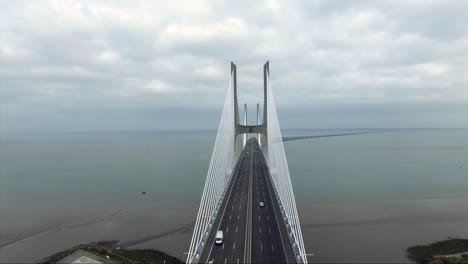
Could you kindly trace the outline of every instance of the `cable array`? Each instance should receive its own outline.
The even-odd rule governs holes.
[[[189,263],[196,263],[206,243],[207,238],[217,214],[232,175],[232,171],[237,155],[234,151],[234,108],[233,85],[233,74],[231,76],[222,114],[209,167],[200,205],[190,246],[186,262]]]
[[[268,80],[267,85],[267,114],[268,112],[267,121],[268,125],[267,132],[267,149],[265,153],[270,171],[271,176],[275,186],[275,191],[280,203],[280,206],[297,259],[299,263],[307,263],[307,259],[298,215],[289,171],[281,133],[276,110],[275,102],[270,82],[269,72],[267,72],[267,76]]]

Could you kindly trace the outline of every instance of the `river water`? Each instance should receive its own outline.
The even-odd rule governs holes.
[[[168,131],[164,132],[110,132],[86,133],[1,134],[0,148],[0,262],[34,262],[54,253],[82,243],[100,240],[130,240],[133,248],[156,248],[184,260],[187,252],[216,134],[214,131]],[[408,262],[404,251],[406,247],[451,237],[468,237],[468,129],[422,129],[418,130],[397,130],[380,133],[320,138],[284,142],[304,238],[310,262]],[[285,130],[283,136],[304,135],[321,135],[367,131],[369,130]]]

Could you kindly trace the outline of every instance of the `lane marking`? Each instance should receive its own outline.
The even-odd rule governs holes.
[[[227,262],[227,258],[225,258],[225,262],[224,263],[226,264]]]
[[[233,248],[234,250],[235,248],[235,243],[234,241]]]
[[[222,250],[224,250],[225,243],[223,243]]]
[[[246,220],[246,224],[244,250],[244,254],[243,263],[251,263],[252,253],[251,254],[252,248],[252,218],[253,210],[252,205],[253,197],[253,191],[254,169],[254,162],[253,155],[251,153],[249,164],[249,174],[245,176],[247,176],[247,194],[246,213],[247,211]],[[254,153],[253,147],[251,144],[252,153]]]
[[[269,226],[269,232],[271,235],[271,228]]]
[[[269,216],[267,216],[267,221],[269,221]]]
[[[274,199],[272,193],[274,189],[273,187],[273,183],[270,178],[267,178],[266,186],[267,186],[270,199],[272,202],[273,210],[273,214],[275,218],[278,229],[278,232],[280,236],[281,243],[283,248],[283,252],[285,253],[285,257],[287,260],[285,245],[284,240],[281,229],[277,213],[275,208],[275,200],[272,199]],[[276,200],[277,204],[278,202],[278,200]],[[270,233],[271,235],[271,231],[270,229]],[[265,208],[268,209],[268,207]]]
[[[232,215],[230,215],[229,219],[231,220]]]
[[[261,242],[261,251],[263,251],[263,247]]]
[[[261,226],[259,230],[261,235],[262,232],[261,231]]]
[[[232,194],[232,190],[233,191],[236,184],[236,182],[238,186],[240,180],[239,179],[240,176],[237,172],[235,175],[236,177],[234,178],[233,176],[232,180],[230,180],[229,184],[228,191],[226,194],[229,198]],[[222,213],[221,218],[219,221],[217,229],[218,231],[221,224],[223,221],[226,210],[228,205],[230,201],[228,199],[227,201],[223,201],[222,205],[223,204],[225,203],[224,208]],[[210,251],[209,252],[207,258],[207,260],[209,260],[212,252],[213,247],[215,243],[211,243]],[[245,152],[242,152],[242,158],[240,161],[241,163],[239,164],[243,164],[245,156]]]
[[[239,214],[238,217],[238,221],[240,217],[240,216]]]
[[[229,225],[226,230],[226,234],[229,230]]]
[[[239,258],[237,258],[237,264],[239,263]]]
[[[238,230],[238,226],[236,226],[236,233]]]

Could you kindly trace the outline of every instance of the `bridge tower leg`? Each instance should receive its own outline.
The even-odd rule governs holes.
[[[259,120],[259,103],[257,103],[257,124],[255,125],[259,126],[260,122],[259,124],[260,121]],[[257,133],[257,140],[261,148],[261,144],[260,133]]]
[[[244,126],[247,126],[247,104],[244,104]],[[243,147],[245,147],[247,140],[247,133],[244,133],[243,138]]]

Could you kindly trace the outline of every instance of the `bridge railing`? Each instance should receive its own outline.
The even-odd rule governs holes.
[[[269,72],[267,72],[267,85],[268,103],[267,108],[268,114],[267,119],[268,123],[267,134],[268,147],[265,152],[273,181],[276,195],[279,201],[283,216],[285,221],[292,245],[296,255],[297,261],[301,263],[307,263],[307,258],[300,224],[293,190],[287,161],[285,152],[284,150],[283,141],[276,111],[275,101],[271,87]]]

